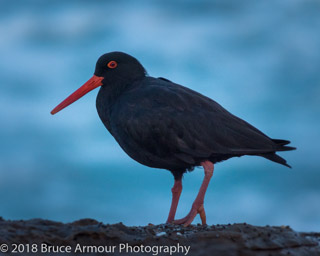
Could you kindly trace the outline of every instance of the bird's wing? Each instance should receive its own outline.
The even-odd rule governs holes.
[[[123,97],[121,106],[127,105],[124,109],[116,112],[124,115],[120,119],[125,121],[119,123],[122,129],[142,147],[155,152],[159,154],[174,153],[180,157],[185,158],[192,157],[205,158],[214,155],[232,155],[255,154],[270,152],[275,152],[275,143],[268,137],[248,123],[230,113],[214,101],[192,90],[174,83],[161,79],[150,78],[141,85],[141,86],[128,91]]]

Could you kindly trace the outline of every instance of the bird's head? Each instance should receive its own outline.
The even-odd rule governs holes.
[[[119,52],[111,52],[103,55],[97,60],[95,71],[93,76],[89,80],[73,93],[52,110],[50,114],[54,114],[58,112],[74,102],[92,90],[98,87],[103,86],[109,86],[120,81],[123,83],[129,83],[141,78],[143,78],[146,74],[145,70],[138,60],[131,56],[125,53]]]

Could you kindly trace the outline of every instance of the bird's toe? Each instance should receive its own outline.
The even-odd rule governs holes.
[[[179,225],[183,224],[184,227],[186,227],[190,225],[193,221],[197,214],[199,214],[202,222],[202,225],[206,225],[206,217],[205,213],[204,206],[202,203],[200,206],[197,206],[193,205],[188,215],[185,217],[184,218],[173,221],[174,224],[178,224]]]

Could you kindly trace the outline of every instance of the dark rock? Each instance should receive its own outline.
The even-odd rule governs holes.
[[[92,219],[84,219],[69,223],[64,223],[38,219],[34,219],[26,221],[8,221],[0,218],[0,251],[3,244],[8,244],[8,252],[12,252],[16,244],[24,244],[24,251],[21,255],[26,255],[33,244],[38,256],[42,251],[49,255],[62,255],[69,245],[70,254],[75,253],[76,248],[82,249],[76,253],[83,255],[170,255],[170,249],[172,255],[213,255],[226,256],[240,255],[251,256],[255,255],[262,256],[272,255],[320,256],[320,233],[299,233],[286,226],[276,227],[268,226],[262,227],[250,225],[246,223],[240,224],[215,225],[209,226],[194,225],[187,227],[170,224],[150,225],[143,227],[128,227],[121,223],[115,224],[104,224]],[[127,250],[121,248],[123,246],[127,246]],[[189,246],[191,250],[186,254]]]

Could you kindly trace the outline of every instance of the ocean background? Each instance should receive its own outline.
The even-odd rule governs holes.
[[[58,221],[69,222],[82,218],[93,218],[106,223],[122,222],[128,226],[165,223],[171,202],[172,175],[166,170],[153,169],[140,165],[125,154],[104,127],[96,113],[95,104],[97,89],[53,117],[49,111],[92,76],[96,60],[104,53],[117,50],[126,52],[138,58],[151,76],[164,77],[207,95],[218,102],[232,113],[246,120],[273,138],[290,140],[299,150],[280,153],[294,168],[290,169],[258,157],[235,158],[216,165],[214,174],[205,198],[205,207],[209,224],[244,222],[257,225],[289,225],[297,231],[320,231],[320,2],[316,0],[225,1],[195,0],[123,1],[74,1],[12,1],[0,0],[0,216],[6,219],[46,218]],[[202,182],[203,172],[200,167],[183,178],[183,190],[177,213],[178,218],[187,214]],[[201,221],[197,217],[194,223]]]

